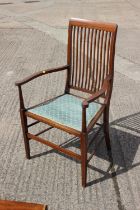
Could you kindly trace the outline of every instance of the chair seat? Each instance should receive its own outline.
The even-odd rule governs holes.
[[[83,99],[77,97],[69,94],[65,94],[50,101],[29,110],[31,113],[35,114],[53,121],[60,124],[74,129],[80,131],[82,131],[82,103]],[[90,103],[86,113],[86,122],[87,126],[94,117],[101,107],[101,104],[95,103],[97,102],[94,102]]]

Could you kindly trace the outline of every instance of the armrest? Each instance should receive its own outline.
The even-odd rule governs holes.
[[[90,105],[88,104],[94,101],[98,98],[105,94],[106,89],[105,91],[105,89],[102,89],[100,90],[93,95],[86,99],[82,102],[82,107],[84,108],[86,108]]]
[[[94,101],[98,98],[105,94],[108,89],[110,81],[112,78],[112,76],[111,75],[107,75],[107,77],[105,78],[102,88],[98,91],[94,93],[96,94],[94,94],[88,98],[86,99],[82,102],[82,107],[85,108],[86,108],[90,105],[88,104]]]
[[[45,70],[40,71],[33,74],[20,81],[15,82],[15,84],[16,86],[20,86],[26,83],[27,83],[32,80],[43,75],[55,72],[61,71],[69,68],[70,66],[71,65],[67,65],[60,67],[51,69]]]

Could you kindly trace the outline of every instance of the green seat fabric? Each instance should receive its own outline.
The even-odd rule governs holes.
[[[51,120],[65,126],[76,129],[76,130],[81,131],[82,129],[82,103],[83,99],[77,97],[69,94],[65,94],[46,103],[37,107],[30,109],[29,112]],[[86,116],[86,124],[88,125],[92,119],[99,110],[101,107],[101,105],[97,103],[93,102],[91,103],[90,103],[88,109],[87,107]]]

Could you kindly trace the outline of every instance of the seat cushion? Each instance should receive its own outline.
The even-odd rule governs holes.
[[[81,131],[82,129],[82,103],[83,99],[77,97],[69,94],[65,94],[50,101],[29,110],[29,112],[51,120],[65,126],[76,129],[76,130]],[[101,105],[95,102],[91,102],[93,103],[90,103],[88,109],[87,107],[86,116],[86,124],[88,125],[92,119],[99,110],[101,107]]]

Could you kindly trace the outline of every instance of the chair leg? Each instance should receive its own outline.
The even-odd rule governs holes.
[[[25,115],[23,110],[20,110],[21,122],[23,134],[24,140],[25,150],[26,154],[26,158],[29,159],[30,159],[30,149],[29,140],[27,136],[28,131],[27,122],[27,117]]]
[[[111,146],[110,142],[109,129],[109,107],[108,105],[105,109],[103,118],[104,128],[104,132],[106,144],[108,152],[111,153]]]
[[[87,175],[87,135],[83,134],[80,140],[81,140],[81,166],[82,180],[82,186],[85,187],[86,187]]]

